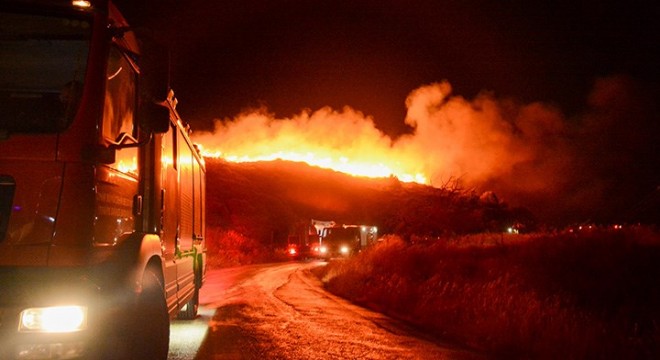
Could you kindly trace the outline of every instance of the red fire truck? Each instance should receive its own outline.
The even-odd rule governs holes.
[[[167,52],[155,42],[133,30],[111,1],[3,1],[0,5],[0,359],[167,359],[170,318],[191,318],[196,316],[199,290],[205,277],[205,171],[203,159],[189,138],[189,129],[179,117],[174,96],[168,85]]]

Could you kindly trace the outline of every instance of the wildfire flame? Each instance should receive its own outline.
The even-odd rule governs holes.
[[[372,118],[347,106],[340,111],[326,107],[313,112],[306,110],[290,118],[278,119],[264,109],[243,113],[233,120],[217,121],[213,132],[194,133],[194,140],[203,146],[202,152],[205,157],[222,158],[231,162],[271,161],[277,159],[301,162],[358,176],[375,177],[395,177],[404,182],[414,182],[436,186],[444,184],[451,178],[460,178],[470,186],[496,176],[509,175],[513,168],[523,163],[536,160],[540,156],[533,147],[528,147],[529,142],[542,142],[546,135],[563,131],[562,119],[554,109],[535,104],[524,106],[518,109],[518,119],[507,119],[504,115],[509,110],[489,94],[483,94],[471,101],[451,95],[451,86],[447,81],[422,87],[412,92],[406,100],[408,111],[405,121],[415,131],[394,139],[377,129]],[[543,188],[547,182],[543,177],[528,173],[527,183],[535,189]],[[545,162],[553,160],[540,159]]]
[[[316,152],[305,151],[305,144],[302,144],[299,151],[291,150],[286,151],[279,150],[269,154],[257,155],[252,156],[246,155],[224,154],[220,151],[215,151],[203,150],[202,152],[205,157],[216,158],[221,158],[231,162],[254,162],[263,161],[284,160],[298,162],[303,162],[313,166],[329,169],[353,175],[374,178],[395,177],[404,182],[415,182],[424,184],[428,184],[428,179],[425,175],[420,173],[412,174],[407,172],[401,163],[385,162],[388,160],[382,159],[371,159],[367,156],[355,158],[350,158],[325,149],[316,149]],[[314,146],[307,146],[308,149]]]

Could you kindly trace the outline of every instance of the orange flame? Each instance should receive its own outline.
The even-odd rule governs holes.
[[[339,112],[328,107],[314,111],[306,110],[290,118],[279,119],[263,109],[241,114],[236,118],[216,122],[214,131],[193,134],[194,140],[204,146],[202,152],[205,157],[222,158],[231,162],[268,161],[278,159],[301,162],[358,176],[377,177],[395,177],[402,181],[442,186],[452,179],[460,179],[463,185],[474,187],[497,180],[497,185],[517,188],[524,192],[544,191],[548,186],[547,170],[556,171],[563,166],[560,158],[547,157],[548,153],[562,147],[561,143],[548,143],[547,139],[563,132],[565,122],[558,110],[539,103],[524,105],[499,101],[487,92],[470,101],[458,96],[450,96],[451,87],[448,81],[421,87],[412,92],[406,100],[408,111],[404,122],[413,129],[412,133],[392,138],[377,129],[372,118],[347,106]],[[516,178],[516,172],[524,174],[524,184],[521,177]]]
[[[333,170],[357,176],[361,176],[374,178],[395,177],[404,182],[415,182],[424,184],[428,183],[427,177],[420,173],[411,174],[402,169],[401,164],[388,164],[374,160],[370,160],[366,157],[359,159],[351,159],[345,156],[337,155],[331,155],[332,151],[325,151],[321,150],[316,152],[277,151],[273,153],[253,156],[229,154],[224,154],[219,151],[203,151],[204,157],[218,158],[222,158],[230,162],[253,162],[262,161],[285,160],[297,162],[303,162],[310,165]],[[301,148],[306,147],[302,144]]]
[[[313,166],[330,169],[348,174],[373,178],[394,177],[405,182],[429,183],[429,178],[417,164],[396,153],[391,146],[391,140],[375,128],[373,122],[360,113],[346,107],[341,113],[329,108],[325,108],[312,113],[306,111],[291,119],[276,119],[262,110],[243,115],[238,121],[225,124],[218,123],[214,134],[205,133],[195,136],[195,140],[203,145],[202,153],[205,157],[222,158],[231,162],[248,162],[282,160],[306,163]]]

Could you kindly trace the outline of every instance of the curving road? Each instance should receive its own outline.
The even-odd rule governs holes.
[[[199,318],[193,321],[175,321],[171,328],[170,360],[195,359],[199,360],[214,359],[476,359],[481,357],[467,351],[437,342],[421,333],[381,314],[364,309],[326,292],[319,281],[308,270],[316,266],[323,266],[324,262],[299,263],[288,263],[250,266],[211,271],[200,295],[201,309]]]

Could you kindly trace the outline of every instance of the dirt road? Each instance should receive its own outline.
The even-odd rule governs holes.
[[[172,343],[170,349],[170,359],[357,359],[476,359],[481,357],[467,351],[441,344],[424,334],[385,316],[354,305],[325,291],[320,282],[308,270],[325,263],[313,263],[291,262],[282,264],[259,265],[211,271],[201,294],[201,317],[191,322],[176,321],[172,326]]]

